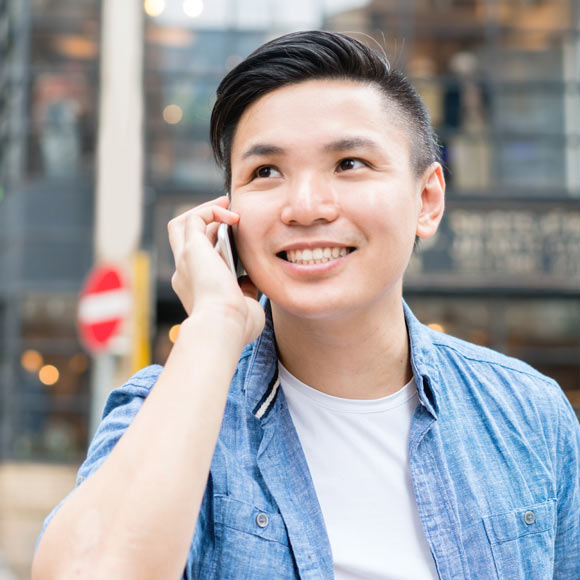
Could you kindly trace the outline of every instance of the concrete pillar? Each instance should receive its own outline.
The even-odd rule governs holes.
[[[130,277],[132,257],[139,248],[141,235],[143,206],[143,10],[140,0],[104,0],[102,4],[101,67],[96,189],[95,257],[96,263],[113,263],[124,269]],[[109,391],[125,379],[131,367],[132,342],[132,321],[129,322],[109,353],[96,356],[94,360],[91,423],[91,432],[98,423],[105,398]]]

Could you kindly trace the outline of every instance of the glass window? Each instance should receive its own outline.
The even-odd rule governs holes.
[[[574,300],[549,301],[545,300],[526,300],[510,302],[505,311],[506,343],[509,350],[525,347],[580,348],[580,304]],[[580,350],[575,353],[580,354]]]
[[[99,16],[102,2],[99,0],[32,0],[31,7],[33,15],[41,16],[46,22],[54,18],[62,19],[63,17],[67,20],[89,18],[94,18]]]
[[[86,66],[94,63],[98,60],[100,43],[98,24],[94,21],[88,20],[66,21],[64,26],[58,30],[38,26],[33,28],[31,32],[31,56],[34,69],[40,71],[47,68],[64,68],[69,70],[82,65]]]
[[[13,451],[17,457],[64,461],[76,461],[81,460],[86,449],[87,435],[87,417],[89,410],[90,376],[90,359],[78,344],[76,326],[76,296],[56,294],[28,294],[22,301],[22,325],[21,348],[16,375],[13,403]]]
[[[226,46],[223,33],[212,31],[194,31],[182,28],[169,28],[161,27],[151,24],[146,31],[146,57],[145,64],[146,70],[155,70],[170,77],[172,72],[189,73],[187,79],[192,82],[191,74],[213,74],[217,76],[224,66],[226,59]]]
[[[74,2],[70,0],[34,0],[30,33],[30,66],[32,71],[28,101],[28,158],[27,169],[29,176],[56,179],[68,178],[94,171],[98,86],[98,65],[100,46],[100,2],[93,0]]]
[[[408,301],[416,316],[425,324],[436,330],[485,346],[491,346],[493,342],[491,321],[494,316],[489,302],[478,299],[468,299],[464,298],[456,300],[444,299],[422,299],[410,297]]]
[[[89,410],[88,356],[80,352],[70,355],[57,355],[44,352],[40,355],[42,359],[42,367],[36,372],[21,371],[17,376],[18,391],[15,398],[13,447],[15,455],[20,458],[34,458],[47,460],[78,461],[83,458],[87,441],[87,417]],[[27,349],[22,352],[23,357],[30,356],[34,349]]]
[[[31,130],[29,146],[29,174],[34,175],[42,175],[49,178],[71,177],[94,169],[96,106],[95,75],[73,69],[72,71],[52,71],[39,74],[35,77],[32,88],[31,111],[30,122]]]

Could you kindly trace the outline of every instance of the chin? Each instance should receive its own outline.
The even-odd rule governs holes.
[[[343,295],[332,297],[327,294],[314,292],[314,295],[305,296],[304,294],[296,293],[290,297],[289,294],[265,293],[269,298],[272,304],[274,310],[281,314],[295,318],[312,321],[332,321],[346,318],[360,310],[358,306],[357,301],[352,295],[347,297]]]
[[[369,321],[389,315],[395,305],[401,306],[402,284],[395,282],[390,285],[375,288],[373,293],[369,288],[336,288],[332,289],[314,288],[301,292],[292,287],[283,289],[271,286],[263,292],[270,299],[273,309],[278,315],[301,319],[307,321],[329,322],[346,321],[355,317],[360,317]]]

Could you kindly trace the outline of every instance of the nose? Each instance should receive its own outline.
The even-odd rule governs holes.
[[[306,226],[333,221],[338,218],[339,208],[337,197],[330,183],[325,178],[312,175],[304,175],[289,184],[288,190],[281,216],[283,223],[290,225],[299,225]]]

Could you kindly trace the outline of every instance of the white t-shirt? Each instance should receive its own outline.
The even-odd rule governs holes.
[[[418,396],[414,380],[392,395],[374,400],[356,400],[330,396],[302,383],[279,364],[281,386],[287,400],[290,413],[305,454],[325,521],[333,555],[336,580],[431,580],[439,578],[420,522],[410,476],[408,445],[410,426]]]

